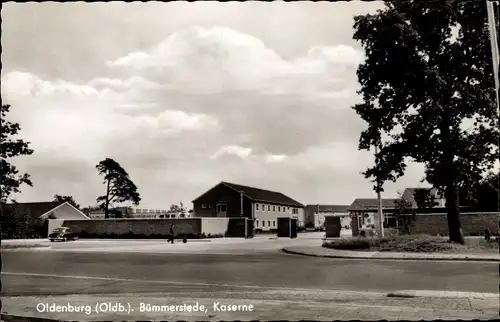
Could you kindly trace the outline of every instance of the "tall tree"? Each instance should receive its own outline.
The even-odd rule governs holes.
[[[19,170],[9,161],[16,156],[31,155],[34,151],[29,148],[29,142],[25,142],[21,139],[15,138],[21,129],[19,124],[7,121],[7,115],[10,109],[10,105],[1,105],[0,116],[1,114],[0,123],[1,127],[0,136],[0,202],[4,203],[7,202],[11,194],[20,192],[20,185],[25,184],[31,186],[33,185],[29,175],[26,173],[20,175]]]
[[[76,208],[80,210],[80,205],[76,203],[72,196],[65,196],[56,194],[55,196],[54,194],[54,202],[61,203],[67,202]]]
[[[99,174],[104,176],[104,182],[106,185],[106,195],[100,196],[96,200],[105,211],[105,218],[109,218],[109,207],[114,203],[121,203],[129,201],[138,206],[141,200],[141,199],[136,186],[130,178],[128,173],[114,160],[109,158],[107,158],[95,166]]]
[[[357,74],[360,85],[363,102],[352,107],[368,124],[368,128],[360,136],[359,149],[369,150],[371,146],[379,146],[379,151],[376,156],[377,164],[364,173],[367,178],[378,178],[382,181],[394,181],[404,174],[407,162],[411,160],[425,164],[426,180],[444,194],[445,198],[450,242],[464,243],[460,220],[458,188],[476,182],[484,172],[491,168],[498,157],[498,131],[496,115],[494,80],[485,1],[433,0],[424,1],[408,0],[384,1],[386,7],[376,13],[355,17],[353,38],[364,47],[366,59],[358,68]],[[463,129],[465,122],[469,123],[467,129]]]

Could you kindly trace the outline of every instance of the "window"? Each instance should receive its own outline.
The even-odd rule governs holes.
[[[282,207],[278,206],[278,212],[281,212],[281,208]]]
[[[216,209],[218,213],[221,212],[226,212],[227,210],[227,204],[217,204]]]
[[[212,204],[209,204],[209,207],[210,209],[214,207],[213,206]]]
[[[255,226],[258,227],[259,226],[259,222],[257,219],[255,222]]]
[[[273,212],[277,211],[274,209],[276,209],[274,205],[273,208]]]
[[[271,211],[271,207],[272,206],[268,205],[268,211]]]
[[[273,227],[277,226],[276,225],[274,220],[273,223]]]
[[[262,221],[262,227],[265,227],[265,221]]]
[[[292,210],[292,214],[298,214],[298,209],[297,208],[293,208]]]
[[[271,226],[271,222],[269,220],[268,222],[268,226],[270,227]]]
[[[256,210],[259,210],[259,204],[256,204]]]
[[[202,204],[202,208],[205,209],[206,209],[207,205],[206,204]]]

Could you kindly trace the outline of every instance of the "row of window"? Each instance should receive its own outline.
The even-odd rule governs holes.
[[[259,211],[266,212],[264,211],[272,212],[282,212],[284,213],[290,210],[290,207],[280,206],[270,205],[260,204],[256,204],[255,206],[257,211]],[[298,209],[296,208],[292,208],[292,214],[298,214]]]
[[[216,204],[216,212],[220,213],[221,212],[227,212],[227,204],[223,203],[219,203],[221,204]],[[212,204],[202,204],[202,208],[205,209],[208,207],[210,209],[214,208]]]
[[[256,220],[255,223],[255,227],[258,228],[259,228],[259,224],[261,224],[261,227],[266,227],[272,228],[276,227],[276,221],[271,221],[267,221],[267,227],[266,225],[266,221],[264,220],[263,220],[259,222],[259,220]],[[272,226],[271,227],[271,222],[272,222]]]

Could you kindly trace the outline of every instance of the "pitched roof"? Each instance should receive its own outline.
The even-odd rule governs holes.
[[[306,206],[306,209],[311,210],[315,212],[319,210],[320,213],[325,213],[329,212],[336,213],[343,213],[348,211],[349,205],[317,205],[311,204]]]
[[[304,205],[279,192],[276,192],[257,188],[240,185],[227,182],[220,182],[223,184],[239,192],[243,192],[244,195],[251,199],[255,201],[274,203],[291,206],[304,207]]]
[[[353,203],[349,206],[348,210],[352,211],[359,210],[377,209],[378,207],[378,199],[376,198],[357,198],[359,199],[355,199]],[[393,209],[397,207],[396,202],[400,199],[382,199],[382,208],[389,209]]]
[[[402,198],[409,202],[414,206],[412,207],[417,207],[417,203],[415,199],[415,192],[421,190],[426,190],[430,191],[430,193],[437,201],[437,199],[441,199],[443,198],[439,192],[436,188],[406,188],[402,194]]]
[[[19,216],[26,215],[34,219],[38,219],[41,216],[45,214],[65,202],[32,202],[28,203],[17,203],[3,204],[6,209],[14,210],[16,215]]]

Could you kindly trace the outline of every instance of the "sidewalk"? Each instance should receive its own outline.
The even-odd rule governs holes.
[[[210,321],[233,320],[308,320],[314,318],[320,320],[328,320],[333,316],[341,320],[383,320],[462,319],[494,319],[498,317],[498,299],[477,299],[472,301],[467,298],[422,297],[414,298],[396,298],[388,297],[383,293],[375,294],[337,290],[325,291],[317,291],[269,290],[263,289],[262,292],[243,290],[231,291],[223,290],[212,292],[191,290],[190,292],[170,294],[163,293],[76,295],[67,295],[61,296],[49,295],[10,297],[4,297],[4,313],[29,317],[35,316],[39,318],[94,321],[113,320],[201,320]],[[79,307],[78,311],[74,309],[70,312],[39,312],[36,307],[41,303],[61,307]],[[200,310],[180,310],[176,306],[205,306]],[[111,310],[106,308],[111,304],[121,306],[122,310]],[[232,310],[223,310],[217,309],[218,304],[229,306]]]
[[[395,260],[399,259],[406,260],[446,260],[475,261],[485,261],[496,262],[500,261],[500,254],[458,254],[436,253],[417,253],[387,252],[353,251],[348,251],[331,249],[319,246],[291,246],[282,248],[283,252],[291,254],[310,256],[318,257],[335,258],[369,259],[380,259]]]

